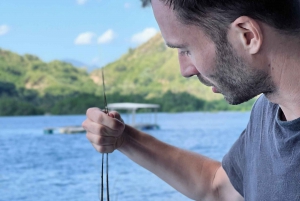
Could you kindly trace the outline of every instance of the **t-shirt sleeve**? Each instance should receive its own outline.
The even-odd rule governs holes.
[[[245,129],[241,134],[237,141],[234,144],[227,154],[224,157],[222,161],[222,166],[225,171],[227,174],[234,188],[243,196],[244,196],[243,185],[243,177],[245,168]]]

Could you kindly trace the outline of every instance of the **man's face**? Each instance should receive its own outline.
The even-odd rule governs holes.
[[[227,101],[231,104],[239,104],[248,100],[263,92],[269,92],[272,90],[273,86],[267,73],[262,71],[257,68],[253,67],[240,57],[229,43],[226,36],[223,36],[214,43],[198,26],[182,24],[177,18],[171,9],[158,0],[152,0],[152,5],[154,14],[160,28],[162,35],[168,46],[178,49],[178,56],[182,75],[188,77],[196,75],[203,84],[210,86],[215,93],[222,93]]]

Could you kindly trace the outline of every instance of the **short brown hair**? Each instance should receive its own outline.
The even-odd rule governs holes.
[[[292,35],[298,35],[300,32],[300,0],[160,0],[174,10],[179,20],[186,24],[201,25],[211,37],[211,38],[218,37],[226,31],[231,23],[240,16],[247,16],[265,23],[282,33]]]

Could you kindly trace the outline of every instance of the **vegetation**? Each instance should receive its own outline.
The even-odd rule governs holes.
[[[145,99],[145,96],[140,94],[138,95],[121,95],[117,93],[107,95],[107,101],[111,103],[116,102],[139,102],[157,104],[161,105],[159,111],[166,112],[198,111],[226,111],[230,110],[241,111],[247,111],[251,109],[254,102],[254,100],[249,101],[246,103],[236,106],[229,105],[225,100],[206,101],[195,97],[187,93],[182,93],[176,94],[169,91],[162,96],[163,97],[158,97],[149,99]],[[68,98],[58,102],[52,109],[50,112],[53,114],[81,114],[85,112],[87,108],[92,107],[98,107],[103,108],[104,104],[103,97],[87,94],[81,94],[73,98]]]
[[[177,58],[177,52],[166,47],[160,33],[146,43],[135,49],[129,49],[128,53],[124,55],[118,60],[104,67],[107,99],[109,103],[118,102],[134,102],[153,103],[160,104],[160,111],[167,112],[196,111],[241,110],[250,110],[254,100],[238,106],[231,106],[226,103],[221,95],[217,95],[212,93],[210,88],[204,86],[195,78],[185,79],[180,74]],[[0,49],[0,115],[33,115],[49,113],[54,114],[83,114],[90,107],[103,107],[102,86],[101,70],[98,69],[88,74],[86,70],[77,68],[68,63],[57,61],[46,63],[42,61],[37,57],[32,55],[27,55],[21,56],[6,50]]]
[[[158,34],[147,42],[136,49],[132,49],[118,60],[104,67],[105,75],[105,80],[107,88],[107,93],[120,93],[123,95],[129,95],[146,94],[145,99],[156,98],[162,98],[167,91],[177,94],[182,93],[187,93],[200,99],[209,100],[219,100],[223,98],[223,96],[212,93],[211,89],[199,83],[199,81],[196,77],[188,78],[188,79],[181,76],[177,55],[177,50],[171,49],[166,46],[160,34]],[[99,87],[98,95],[102,94],[101,87],[102,83],[101,72],[101,68],[92,72],[90,76]]]

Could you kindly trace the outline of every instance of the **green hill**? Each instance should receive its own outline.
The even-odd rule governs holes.
[[[76,97],[81,94],[93,94],[97,87],[90,78],[87,72],[83,69],[76,68],[71,65],[70,64],[58,61],[53,61],[49,63],[42,62],[38,57],[31,55],[27,55],[21,56],[6,50],[0,49],[0,115],[24,115],[50,113],[59,113],[55,106],[60,102],[72,97]],[[64,107],[60,110],[65,112]]]
[[[53,61],[49,63],[42,62],[38,57],[32,55],[28,55],[20,56],[14,53],[0,49],[0,82],[5,83],[12,83],[18,88],[23,88],[29,90],[35,90],[40,96],[49,95],[57,96],[64,95],[68,95],[76,93],[83,93],[81,92],[91,93],[95,90],[95,86],[92,80],[90,79],[86,70],[73,67],[71,64],[66,63],[58,61]]]
[[[200,83],[196,77],[193,77],[188,79],[181,76],[177,56],[177,50],[171,49],[166,46],[160,34],[157,35],[141,46],[135,49],[130,49],[128,53],[123,56],[118,60],[104,67],[105,73],[105,78],[107,89],[107,93],[114,93],[119,92],[124,95],[133,94],[143,94],[146,99],[157,97],[161,97],[168,91],[172,92],[176,94],[186,92],[193,96],[206,100],[218,100],[222,99],[222,96],[211,92],[211,88],[205,86]],[[101,74],[101,70],[99,69],[92,72],[90,76],[94,80],[96,84],[101,85],[102,83]]]

